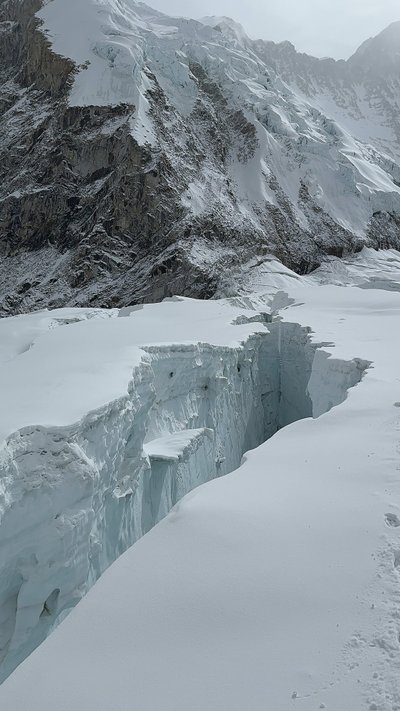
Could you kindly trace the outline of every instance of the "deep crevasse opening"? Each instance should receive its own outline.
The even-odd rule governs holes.
[[[302,418],[319,416],[344,400],[348,389],[358,383],[369,363],[356,359],[347,362],[333,358],[311,341],[309,329],[277,320],[268,324],[268,331],[251,336],[240,348],[217,347],[207,344],[146,347],[147,358],[133,373],[128,395],[87,416],[74,427],[49,429],[31,427],[17,433],[10,439],[5,485],[13,488],[13,480],[24,481],[23,493],[5,513],[0,528],[1,565],[0,576],[0,681],[4,678],[39,644],[109,566],[122,553],[168,513],[183,496],[199,484],[237,469],[244,453],[260,445],[282,427]]]

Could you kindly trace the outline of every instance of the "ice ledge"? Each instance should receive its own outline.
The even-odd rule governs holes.
[[[214,430],[206,428],[186,430],[179,431],[172,434],[161,437],[146,443],[143,448],[144,452],[151,460],[160,461],[177,462],[188,456],[190,452],[197,448],[201,440],[205,437],[214,440]]]

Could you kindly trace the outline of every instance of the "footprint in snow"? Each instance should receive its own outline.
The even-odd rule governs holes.
[[[397,515],[391,513],[387,513],[386,515],[385,513],[385,521],[388,526],[393,527],[400,527],[400,520]]]

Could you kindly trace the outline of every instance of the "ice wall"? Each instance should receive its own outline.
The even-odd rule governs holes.
[[[312,344],[308,329],[278,320],[268,325],[268,332],[252,335],[239,347],[212,346],[208,344],[164,346],[158,344],[144,348],[148,355],[133,372],[128,394],[87,416],[76,426],[54,428],[30,427],[11,436],[2,455],[2,486],[4,499],[0,529],[0,679],[4,679],[48,634],[54,625],[74,606],[110,563],[156,523],[193,487],[238,468],[244,452],[259,445],[282,427],[301,418],[320,415],[345,399],[348,388],[360,381],[366,363],[336,361]]]

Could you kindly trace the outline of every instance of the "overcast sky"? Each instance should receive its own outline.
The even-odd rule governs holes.
[[[269,39],[276,41],[289,40],[295,44],[298,49],[319,56],[332,56],[336,58],[348,58],[365,39],[377,34],[393,21],[400,20],[400,0],[146,0],[147,4],[168,14],[190,16],[196,18],[206,15],[227,15],[240,22],[251,37]]]

